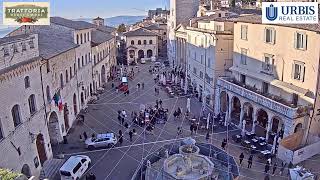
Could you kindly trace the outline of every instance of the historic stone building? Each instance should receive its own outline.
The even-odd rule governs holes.
[[[134,30],[127,32],[124,34],[126,38],[127,55],[128,63],[134,62],[138,63],[137,62],[141,60],[141,58],[145,58],[150,60],[153,57],[158,57],[158,37],[159,35],[151,31],[144,28],[139,28]]]
[[[47,113],[43,97],[44,93],[41,85],[42,77],[40,69],[45,67],[39,54],[39,48],[38,35],[22,35],[11,37],[0,38],[0,63],[0,90],[1,94],[0,98],[1,104],[0,115],[0,154],[2,155],[0,161],[0,166],[15,170],[23,173],[28,176],[35,175],[39,175],[43,163],[52,157],[52,152],[49,135],[47,127]]]
[[[199,4],[199,0],[170,0],[170,13],[167,24],[167,32],[168,36],[167,45],[168,60],[170,61],[171,66],[176,66],[177,62],[176,57],[176,40],[175,31],[178,25],[184,22],[189,22],[189,19],[197,16],[197,13]]]

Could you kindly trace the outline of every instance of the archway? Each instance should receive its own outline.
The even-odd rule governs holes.
[[[281,129],[283,126],[284,125],[282,120],[280,119],[282,118],[277,117],[273,117],[272,119],[272,123],[271,132],[276,133],[278,133]]]
[[[58,116],[57,116],[56,112],[52,112],[50,115],[49,120],[48,128],[51,144],[57,144],[59,142],[60,128],[58,120]]]
[[[295,127],[294,132],[295,133],[299,132],[303,130],[303,126],[302,123],[298,123]]]
[[[135,50],[129,50],[129,56],[131,59],[134,58],[135,54]]]
[[[81,106],[85,105],[84,104],[84,94],[85,93],[81,92]]]
[[[73,105],[74,115],[76,116],[78,114],[77,105],[77,97],[75,93],[73,96]]]
[[[104,64],[101,69],[101,79],[103,85],[106,81],[106,72]]]
[[[243,119],[244,120],[246,121],[246,125],[245,129],[250,132],[252,131],[253,119],[253,106],[248,102],[247,102],[243,104],[243,112],[244,110]]]
[[[40,161],[41,165],[43,165],[43,164],[47,159],[45,148],[45,144],[44,139],[42,134],[38,134],[36,140],[36,145],[38,153],[38,154]]]
[[[69,112],[68,107],[66,102],[63,108],[64,119],[65,127],[66,132],[68,132],[69,128],[70,128],[69,123]]]
[[[150,49],[148,50],[147,51],[147,57],[150,58],[153,56],[153,53],[151,49]]]
[[[234,96],[232,100],[232,108],[231,117],[232,117],[231,119],[234,123],[239,124],[240,120],[241,104],[241,103],[238,97]]]
[[[139,59],[144,58],[144,51],[143,50],[139,50],[138,53],[138,60],[141,60]]]
[[[264,137],[266,136],[267,129],[268,123],[268,115],[266,111],[262,109],[261,109],[257,111],[257,118],[256,131],[255,131],[257,135]]]
[[[26,164],[25,163],[22,167],[21,173],[23,174],[28,178],[32,177],[31,176],[31,172],[30,167]]]

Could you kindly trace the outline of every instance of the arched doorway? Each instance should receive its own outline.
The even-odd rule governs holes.
[[[141,60],[139,59],[144,58],[144,51],[143,50],[139,50],[138,53],[138,60]]]
[[[69,112],[68,107],[66,102],[63,109],[64,119],[66,133],[68,131],[70,126],[69,125]]]
[[[103,85],[106,81],[106,72],[104,64],[101,69],[101,79]]]
[[[150,58],[153,56],[153,53],[151,49],[150,49],[148,50],[147,51],[147,57]]]
[[[47,159],[45,148],[45,144],[44,139],[42,134],[38,134],[36,140],[36,145],[38,153],[38,154],[40,161],[41,165],[43,165],[43,164]]]
[[[30,167],[26,164],[25,163],[22,167],[21,173],[23,174],[28,178],[32,177],[31,176],[31,172]]]
[[[134,58],[135,54],[135,51],[133,50],[129,50],[129,56],[131,59]]]
[[[299,132],[303,130],[303,126],[302,123],[298,123],[295,127],[294,132],[295,133]]]
[[[60,132],[60,128],[58,120],[58,116],[57,116],[56,112],[52,112],[50,115],[49,120],[48,128],[51,144],[57,144],[59,141]]]
[[[84,94],[85,93],[81,92],[81,106],[85,105],[84,104]]]
[[[73,105],[74,115],[76,116],[78,114],[77,105],[77,97],[75,93],[73,96]]]
[[[231,116],[234,123],[239,124],[240,120],[241,104],[241,103],[238,97],[234,96],[232,100],[232,109]]]
[[[243,104],[243,109],[244,113],[243,116],[243,120],[247,121],[246,122],[246,126],[245,129],[250,132],[252,131],[253,119],[253,106],[248,102],[247,102]],[[241,123],[243,123],[242,121]]]
[[[90,96],[94,95],[93,94],[92,83],[90,83],[90,90],[89,88]]]
[[[256,131],[255,131],[257,135],[264,137],[266,136],[268,123],[268,115],[266,111],[262,109],[261,109],[257,111],[257,118]]]
[[[272,123],[271,132],[276,133],[278,133],[281,129],[283,127],[283,123],[281,119],[282,118],[277,117],[273,117],[272,119]]]

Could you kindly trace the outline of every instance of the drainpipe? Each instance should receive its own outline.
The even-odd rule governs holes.
[[[45,122],[47,126],[48,122],[47,119],[48,117],[46,107],[46,100],[44,94],[43,78],[42,73],[42,66],[47,63],[42,63],[40,66],[40,75],[41,87],[42,93],[43,103],[45,115]],[[48,61],[47,59],[46,61]]]

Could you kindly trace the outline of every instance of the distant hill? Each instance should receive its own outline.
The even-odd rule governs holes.
[[[6,28],[8,27],[4,27],[2,28],[1,26],[0,31],[0,38],[3,37],[9,33],[17,28],[18,27],[12,27]]]
[[[146,17],[144,16],[114,16],[116,17],[105,18],[105,24],[108,26],[116,27],[122,23],[126,24],[127,25],[131,25],[137,22],[141,21]],[[92,19],[90,18],[80,18],[82,19],[77,19],[75,20],[80,20],[92,23]]]

